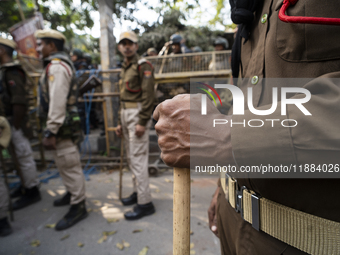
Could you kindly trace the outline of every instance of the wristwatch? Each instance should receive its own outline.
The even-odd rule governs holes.
[[[49,130],[45,130],[44,132],[44,136],[45,138],[49,138],[53,136],[57,136]]]

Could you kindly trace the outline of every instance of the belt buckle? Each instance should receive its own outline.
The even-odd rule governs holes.
[[[243,191],[245,190],[249,190],[245,187],[247,186],[242,186],[241,189],[238,189],[238,186],[237,181],[238,180],[234,179],[236,183],[235,188],[235,211],[241,214],[242,219],[244,219],[243,214]],[[228,182],[229,178],[233,178],[231,176],[226,173],[225,172],[226,180],[226,187],[228,186]]]

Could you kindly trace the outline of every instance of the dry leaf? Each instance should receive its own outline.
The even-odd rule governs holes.
[[[119,221],[119,219],[115,218],[108,218],[107,221],[109,223],[114,223]]]
[[[97,206],[101,206],[102,204],[102,202],[98,200],[92,200],[92,203]]]
[[[107,180],[105,180],[105,183],[112,183],[114,181],[111,179]]]
[[[147,254],[149,247],[147,246],[143,248],[138,254],[139,255],[147,255]]]
[[[125,249],[124,248],[124,245],[120,243],[117,243],[116,246],[118,248],[121,250]]]
[[[155,189],[155,192],[158,193],[161,191],[159,189]]]
[[[109,236],[114,234],[118,231],[105,231],[101,234],[103,234],[103,236]]]
[[[83,247],[85,245],[83,243],[79,242],[78,243],[78,247]]]
[[[30,243],[32,247],[39,247],[41,243],[40,242],[39,240],[34,240]]]
[[[174,182],[173,181],[169,179],[165,178],[165,182],[170,183]]]
[[[196,254],[195,250],[190,250],[190,255],[195,255]]]
[[[44,226],[47,228],[55,228],[56,224],[48,224]]]
[[[60,239],[62,241],[68,238],[69,238],[70,235],[68,234],[64,236]]]
[[[44,212],[47,212],[49,210],[45,208],[41,210]]]
[[[144,231],[141,229],[136,229],[135,231],[134,229],[132,233],[138,233]]]
[[[88,213],[94,210],[92,208],[88,208],[87,211]]]
[[[193,249],[194,247],[194,243],[190,243],[190,249]]]
[[[99,244],[100,244],[106,241],[107,240],[107,236],[105,235],[101,237],[97,242]]]
[[[131,245],[127,242],[123,240],[123,242],[122,242],[125,248],[131,247],[129,246]]]
[[[32,255],[36,253],[35,251],[31,251],[30,255],[31,253]]]
[[[194,233],[191,229],[190,231],[190,235],[193,235]]]

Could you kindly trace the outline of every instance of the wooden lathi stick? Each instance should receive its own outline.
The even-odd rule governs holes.
[[[174,179],[173,202],[173,255],[186,255],[190,254],[190,187],[191,183],[190,174],[190,169],[174,168]]]

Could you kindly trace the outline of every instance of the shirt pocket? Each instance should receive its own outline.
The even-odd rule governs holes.
[[[126,73],[125,78],[122,85],[125,86],[125,90],[130,92],[133,93],[137,93],[141,91],[141,83],[139,77],[139,73],[137,69],[133,67],[132,67],[130,71]]]
[[[284,60],[292,62],[309,62],[330,60],[339,59],[340,55],[339,43],[340,41],[340,26],[330,25],[309,24],[291,23],[286,23],[282,21],[277,17],[276,34],[276,46],[278,55]],[[340,16],[338,1],[300,0],[296,4],[289,7],[286,14],[290,16],[315,17],[336,18]],[[278,11],[274,14],[278,16]]]

